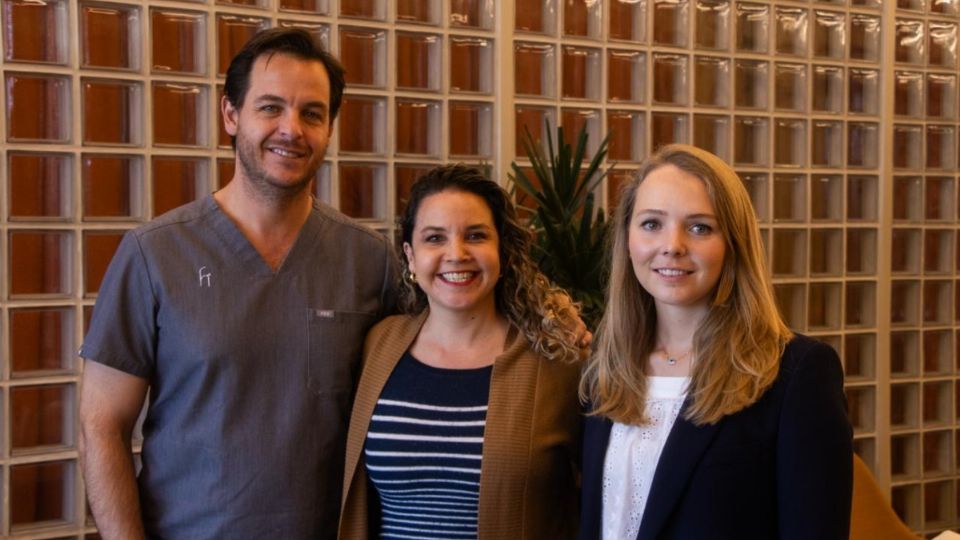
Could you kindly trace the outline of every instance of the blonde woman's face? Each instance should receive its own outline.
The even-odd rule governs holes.
[[[721,275],[725,253],[725,242],[703,180],[668,164],[654,170],[638,185],[628,235],[628,247],[634,273],[641,286],[654,298],[658,310],[673,308],[690,309],[706,311],[709,307],[710,297]]]

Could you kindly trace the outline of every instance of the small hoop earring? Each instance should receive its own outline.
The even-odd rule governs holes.
[[[412,271],[408,271],[404,276],[405,279],[412,285],[417,285],[416,276],[414,272]]]

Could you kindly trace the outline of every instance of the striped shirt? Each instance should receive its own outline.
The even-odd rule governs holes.
[[[492,367],[458,370],[436,368],[422,364],[406,352],[387,381],[375,407],[364,446],[364,459],[368,476],[378,496],[381,516],[380,539],[461,539],[476,538],[483,439]]]

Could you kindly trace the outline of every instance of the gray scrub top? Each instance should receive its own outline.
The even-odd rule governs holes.
[[[150,536],[166,538],[334,538],[337,529],[346,428],[365,333],[389,305],[395,267],[388,242],[380,235],[317,203],[281,267],[274,273],[210,195],[171,212],[126,234],[106,273],[80,356],[149,380],[151,397],[143,429],[144,439],[139,483],[144,523]]]

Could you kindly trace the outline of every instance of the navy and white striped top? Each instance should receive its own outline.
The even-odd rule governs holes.
[[[442,539],[476,538],[483,439],[492,367],[458,370],[435,368],[421,363],[406,352],[387,381],[375,407],[365,442],[364,457],[367,474],[378,496],[381,512],[380,539]]]

